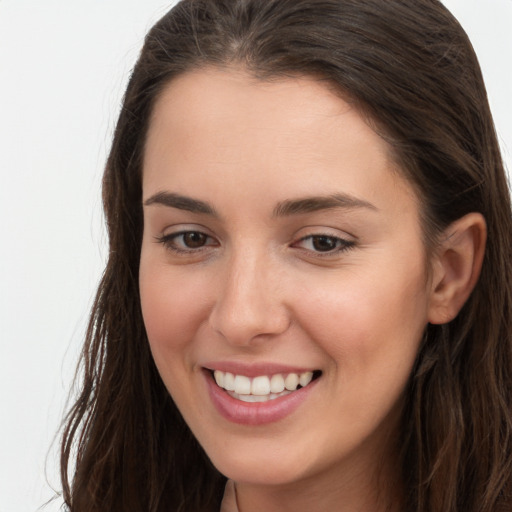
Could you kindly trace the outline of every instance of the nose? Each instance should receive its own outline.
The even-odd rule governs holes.
[[[274,338],[287,330],[290,324],[290,314],[284,299],[285,288],[283,274],[270,262],[272,258],[262,253],[249,253],[245,251],[226,262],[223,271],[217,276],[218,288],[218,293],[209,318],[210,326],[228,342],[233,345],[248,346],[270,338]]]

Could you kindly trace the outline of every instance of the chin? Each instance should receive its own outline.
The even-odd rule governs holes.
[[[300,449],[300,445],[295,442],[288,443],[277,435],[276,437],[258,438],[247,439],[242,441],[233,439],[225,446],[214,445],[212,449],[206,451],[217,470],[228,478],[237,482],[250,483],[256,485],[285,485],[300,481],[310,476],[319,469],[310,450]]]
[[[217,469],[228,478],[237,482],[249,483],[255,485],[286,485],[301,480],[305,475],[294,465],[292,466],[285,463],[276,464],[275,461],[255,460],[248,461],[234,460],[220,460],[218,465],[213,461]]]

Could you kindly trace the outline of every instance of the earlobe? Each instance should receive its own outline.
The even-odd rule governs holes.
[[[429,308],[429,322],[433,324],[444,324],[454,319],[470,295],[479,277],[484,256],[487,230],[484,217],[478,213],[470,213],[450,224],[443,234],[437,251],[434,257]]]

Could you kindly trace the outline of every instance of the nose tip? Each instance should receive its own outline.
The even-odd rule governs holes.
[[[220,289],[210,315],[210,324],[213,330],[222,336],[228,343],[239,346],[249,345],[262,340],[275,337],[287,330],[290,324],[290,316],[281,294],[279,284],[275,278],[267,271],[252,269],[245,267],[242,273],[231,271],[228,277],[220,276]]]

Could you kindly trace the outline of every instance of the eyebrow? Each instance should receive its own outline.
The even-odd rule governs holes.
[[[277,204],[273,211],[273,217],[284,217],[337,208],[348,209],[356,209],[363,208],[377,211],[378,209],[372,204],[364,200],[359,199],[347,194],[338,193],[327,196],[315,196],[283,201]],[[167,192],[158,192],[143,202],[145,206],[156,204],[197,213],[220,217],[214,207],[207,202],[195,199],[175,193]]]
[[[218,217],[216,210],[211,205],[206,202],[178,194],[167,192],[158,192],[143,202],[145,206],[156,204],[197,213],[205,214]]]
[[[324,210],[339,208],[346,209],[356,209],[363,208],[375,211],[379,209],[369,202],[359,199],[347,194],[338,193],[327,196],[318,196],[301,198],[293,200],[287,200],[280,203],[274,208],[273,217],[279,217],[296,215]]]

